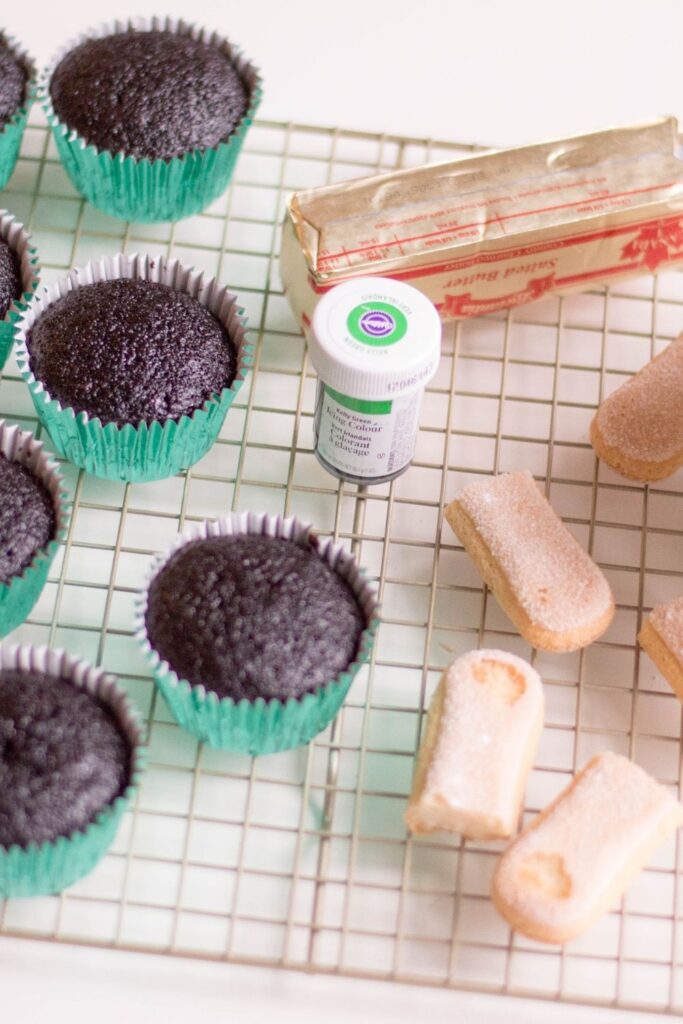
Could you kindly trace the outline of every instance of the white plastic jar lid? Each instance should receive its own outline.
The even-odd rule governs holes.
[[[440,358],[441,322],[434,306],[421,292],[399,281],[377,277],[363,277],[347,281],[326,292],[316,306],[312,321],[309,348],[312,363],[324,383],[339,392],[359,399],[386,399],[410,393],[424,387],[435,374]]]

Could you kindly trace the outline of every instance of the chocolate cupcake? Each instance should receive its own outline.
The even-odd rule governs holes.
[[[13,303],[22,295],[21,270],[17,253],[4,241],[0,238],[0,318],[4,319]]]
[[[0,647],[0,894],[4,896],[28,896],[60,891],[88,872],[109,847],[143,765],[141,728],[124,694],[112,677],[60,651],[28,647]]]
[[[38,294],[20,319],[17,330],[19,367],[31,390],[38,413],[58,450],[73,462],[98,476],[128,480],[151,480],[169,476],[195,463],[212,445],[251,362],[251,348],[245,340],[245,322],[234,296],[216,282],[169,259],[119,255],[71,272],[67,278]]]
[[[25,101],[27,97],[27,90],[30,73],[25,61],[15,52],[5,34],[0,32],[0,127],[4,127],[12,118]]]
[[[53,303],[26,336],[31,368],[57,402],[104,422],[112,422],[120,427],[192,415],[208,398],[230,387],[236,376],[237,356],[235,345],[220,321],[194,298],[153,281],[121,279],[102,281],[71,291]]]
[[[230,136],[246,113],[249,101],[247,87],[229,56],[213,43],[167,30],[141,31],[131,27],[121,33],[97,38],[88,38],[66,53],[54,70],[50,83],[50,95],[54,112],[72,131],[78,132],[88,145],[142,159],[171,159],[192,151],[215,147]]]
[[[75,185],[90,201],[112,215],[135,220],[174,220],[202,210],[226,188],[245,134],[261,98],[261,85],[257,70],[225,39],[172,19],[152,19],[104,27],[77,40],[61,50],[47,72],[39,90],[64,164]]]
[[[3,368],[12,345],[14,328],[20,312],[37,287],[39,279],[39,270],[37,256],[30,243],[30,237],[23,226],[8,211],[0,210],[0,369]]]
[[[334,678],[355,660],[366,618],[349,583],[320,558],[313,546],[303,546],[286,538],[247,534],[211,536],[193,541],[176,551],[150,585],[146,618],[148,638],[160,657],[193,686],[202,686],[221,697],[243,700],[298,698]]]
[[[43,588],[60,541],[64,539],[68,522],[66,499],[62,479],[55,465],[44,453],[42,443],[35,440],[34,436],[0,420],[0,636],[4,636],[23,622],[35,604]]]
[[[4,188],[14,169],[21,141],[26,124],[35,89],[35,72],[33,63],[16,42],[0,30],[0,189]]]
[[[52,496],[43,482],[24,465],[8,458],[0,452],[0,583],[6,583],[30,564],[37,551],[49,544],[56,534],[56,511]]]
[[[351,556],[329,540],[319,539],[308,527],[291,520],[245,512],[185,532],[153,566],[149,584],[141,596],[137,616],[137,636],[152,663],[156,682],[180,725],[214,746],[254,754],[286,749],[309,741],[331,721],[344,699],[355,674],[369,654],[377,624],[375,595]]]

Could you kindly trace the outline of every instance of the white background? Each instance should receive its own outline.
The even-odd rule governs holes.
[[[266,88],[261,117],[496,145],[518,144],[666,114],[683,114],[682,0],[574,0],[561,4],[547,0],[416,0],[412,4],[394,0],[249,0],[215,3],[203,0],[145,0],[110,7],[82,0],[17,4],[4,0],[1,21],[42,64],[60,44],[94,22],[134,14],[171,13],[218,28],[235,41],[262,67]],[[0,995],[3,1015],[50,1024],[63,1020],[148,1021],[152,1012],[165,1021],[281,1021],[358,1020],[414,1022],[428,1017],[458,1021],[524,1020],[528,1022],[647,1020],[643,1017],[587,1011],[585,1017],[574,1009],[380,985],[194,963],[0,940]]]
[[[169,13],[223,30],[261,66],[266,80],[266,96],[260,112],[264,117],[499,145],[517,144],[670,113],[683,115],[683,81],[681,53],[683,6],[679,0],[451,0],[159,0],[105,4],[91,0],[39,0],[24,4],[3,0],[1,21],[44,62],[59,45],[94,22],[136,14]]]

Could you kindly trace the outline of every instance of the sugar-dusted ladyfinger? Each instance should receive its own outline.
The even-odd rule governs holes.
[[[544,701],[541,681],[536,671],[518,656],[496,650],[471,651],[459,658],[444,672],[430,706],[423,742],[419,753],[412,792],[405,817],[408,828],[416,834],[441,830],[454,831],[474,839],[508,838],[516,831],[526,782],[542,729]]]
[[[500,859],[493,878],[492,895],[495,906],[514,929],[535,940],[562,944],[580,934],[613,906],[659,844],[683,824],[683,808],[671,794],[628,758],[607,751],[594,757],[552,804],[517,837]]]
[[[468,485],[445,510],[446,518],[505,611],[524,638],[535,647],[550,651],[572,651],[590,644],[607,629],[614,615],[614,599],[604,575],[556,514],[528,471],[516,471],[495,476]]]
[[[617,472],[628,478],[643,482],[661,480],[673,474],[683,463],[683,334],[602,402],[591,424],[590,440],[598,456]]]
[[[638,637],[639,642],[669,683],[679,700],[683,701],[683,597],[679,597],[671,602],[655,607],[642,627]]]

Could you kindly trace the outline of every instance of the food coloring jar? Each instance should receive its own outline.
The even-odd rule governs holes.
[[[316,456],[325,469],[340,479],[360,484],[377,484],[393,479],[406,470],[414,454],[424,389],[436,372],[440,359],[441,322],[434,306],[421,292],[399,281],[376,277],[362,277],[342,283],[325,293],[314,310],[309,340],[310,359],[319,376],[314,421]]]

